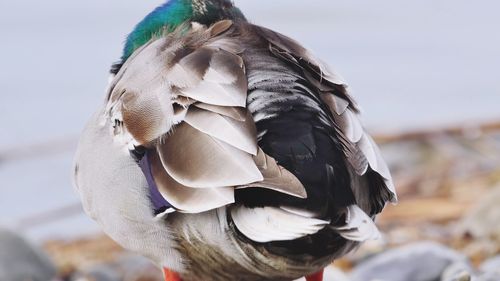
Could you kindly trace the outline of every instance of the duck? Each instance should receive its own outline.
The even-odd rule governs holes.
[[[397,202],[397,195],[389,169],[376,143],[365,130],[360,120],[360,108],[352,97],[344,79],[296,41],[275,31],[250,23],[231,0],[170,0],[148,14],[127,37],[120,60],[112,65],[104,102],[91,117],[81,135],[74,163],[73,181],[86,213],[97,222],[104,232],[123,247],[148,258],[164,271],[165,281],[292,280],[305,277],[307,281],[322,281],[324,268],[337,259],[358,248],[362,242],[381,237],[374,220],[387,204]]]

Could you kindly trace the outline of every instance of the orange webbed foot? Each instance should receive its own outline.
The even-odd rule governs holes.
[[[323,281],[323,274],[324,270],[322,270],[316,273],[305,277],[307,281]]]
[[[165,281],[182,281],[180,277],[177,273],[170,270],[166,268],[163,268],[164,278]]]

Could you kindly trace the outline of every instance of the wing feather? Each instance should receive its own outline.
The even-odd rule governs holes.
[[[273,190],[293,196],[301,198],[307,198],[307,193],[301,182],[290,172],[278,164],[275,159],[264,153],[264,151],[259,148],[257,156],[253,157],[258,168],[261,172],[264,178],[262,181],[249,184],[248,185],[240,186],[237,188],[259,187]]]
[[[181,184],[173,179],[165,170],[157,154],[153,154],[150,158],[150,164],[154,179],[162,196],[179,211],[185,213],[199,213],[218,208],[230,204],[234,203],[234,189],[229,187],[215,187],[202,189],[189,187]]]
[[[236,107],[229,107],[219,106],[202,103],[197,103],[193,105],[197,107],[198,108],[203,109],[212,112],[217,113],[221,115],[229,117],[235,120],[243,122],[246,121],[247,117],[248,117],[246,108]]]
[[[329,112],[333,126],[337,130],[338,137],[343,145],[346,158],[354,172],[351,185],[356,196],[356,200],[360,202],[371,202],[371,207],[365,205],[364,211],[371,214],[381,210],[380,202],[388,199],[393,202],[397,202],[397,196],[388,167],[383,158],[378,147],[373,140],[365,131],[359,119],[359,110],[354,100],[349,94],[346,83],[342,77],[329,69],[326,65],[312,55],[308,50],[292,39],[271,30],[261,27],[255,27],[260,36],[269,42],[269,49],[272,54],[302,69],[303,77],[319,91],[319,95]],[[367,184],[359,184],[357,177],[366,178],[362,182]],[[375,174],[379,176],[380,180],[374,180]],[[363,198],[371,195],[372,198]],[[390,196],[385,195],[389,192]]]
[[[251,117],[245,118],[246,121],[242,122],[223,116],[219,114],[195,108],[191,108],[188,112],[185,118],[185,122],[194,128],[202,132],[248,153],[256,156],[258,148],[256,137],[256,128]]]
[[[198,130],[186,123],[183,123],[176,127],[174,133],[165,139],[163,143],[159,144],[157,148],[162,163],[168,174],[178,182],[186,186],[194,188],[202,188],[244,185],[255,182],[262,181],[263,177],[255,164],[251,154],[238,149],[228,144]]]
[[[331,222],[328,221],[302,216],[296,213],[292,213],[280,208],[269,207],[259,208],[247,208],[243,206],[237,206],[231,209],[231,216],[237,228],[248,238],[254,241],[262,243],[276,241],[293,240],[307,235],[317,233]]]
[[[227,106],[246,107],[247,83],[243,62],[241,57],[223,50],[219,50],[210,57],[209,67],[206,70],[202,79],[196,86],[192,87],[181,88],[179,91],[180,94],[195,100],[212,105]]]
[[[349,240],[362,242],[368,240],[375,240],[380,238],[380,234],[378,229],[371,218],[362,210],[356,205],[352,205],[347,208],[347,212],[345,224],[341,226],[333,227],[340,235]]]

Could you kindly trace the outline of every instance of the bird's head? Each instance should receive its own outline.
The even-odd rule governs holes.
[[[146,43],[154,36],[160,33],[172,31],[181,25],[187,22],[195,22],[206,25],[210,25],[218,21],[225,19],[236,21],[241,20],[246,20],[241,11],[235,6],[231,0],[170,0],[163,4],[150,13],[140,22],[136,26],[132,32],[128,36],[125,45],[121,60],[123,64],[134,51]]]

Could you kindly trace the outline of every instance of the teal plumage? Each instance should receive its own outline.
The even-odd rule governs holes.
[[[125,61],[137,49],[146,43],[155,35],[163,31],[163,30],[172,31],[182,23],[193,17],[193,9],[191,4],[191,0],[172,0],[158,7],[144,18],[141,22],[136,25],[135,29],[131,32],[127,38],[123,52],[122,60]]]
[[[182,24],[188,22],[198,22],[204,24],[209,25],[223,19],[240,20],[245,20],[244,16],[238,8],[234,7],[231,1],[227,0],[200,1],[198,0],[171,0],[157,8],[149,14],[140,22],[136,26],[127,38],[123,52],[121,62],[125,62],[132,54],[135,51],[150,40],[156,35],[161,35],[161,33],[169,33],[173,31]]]

